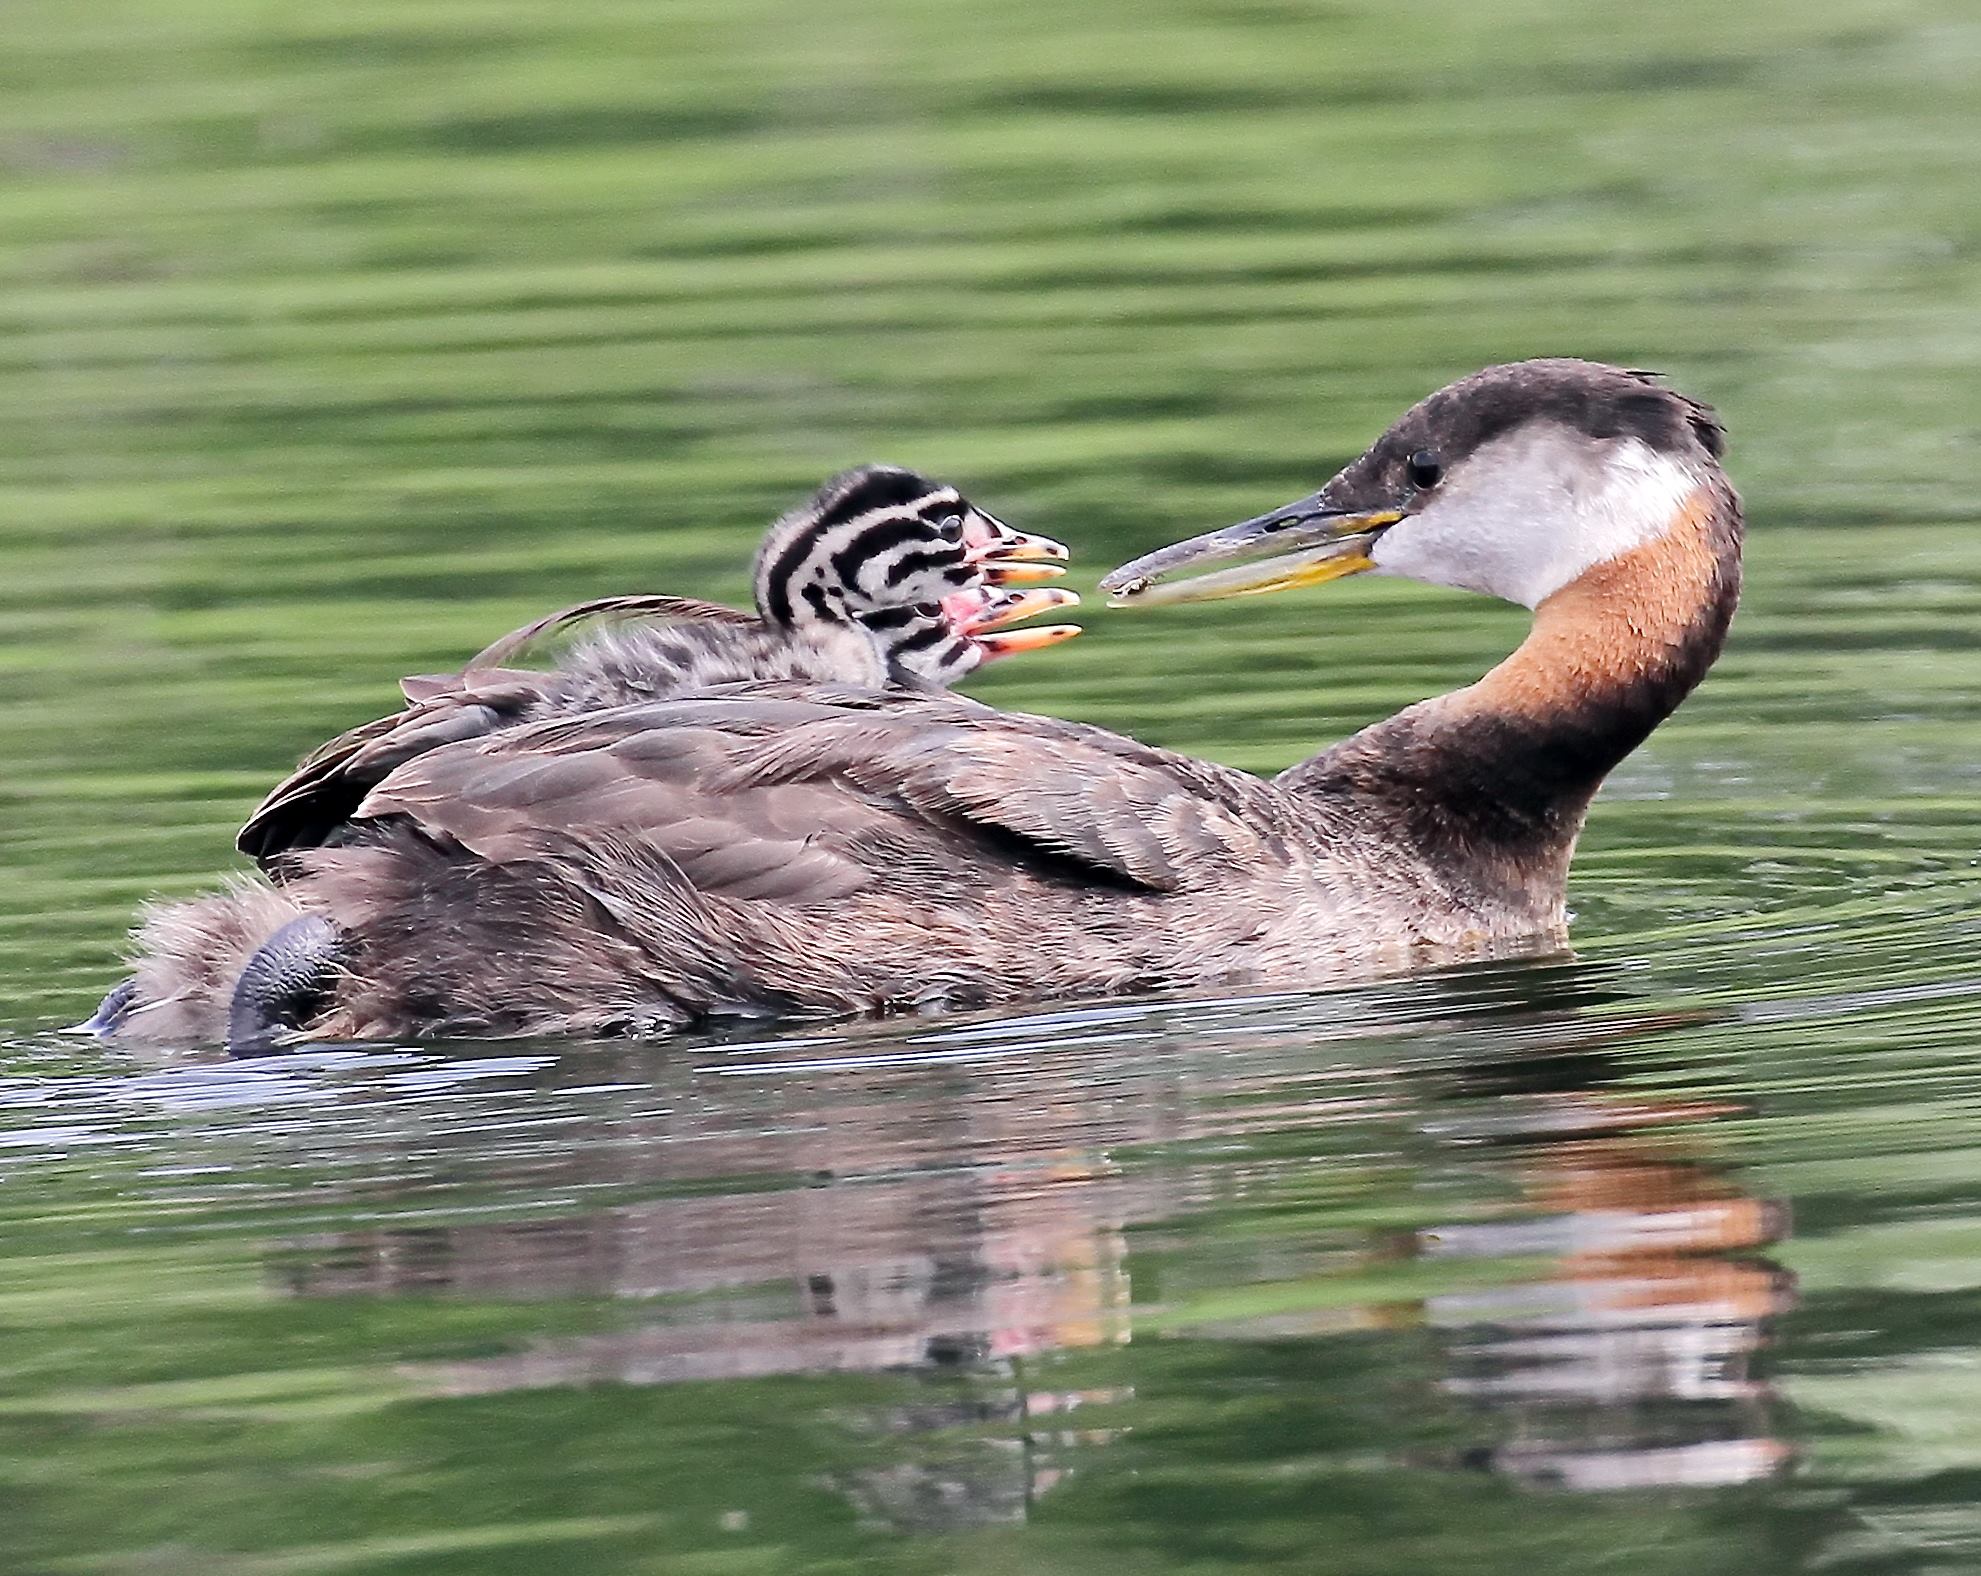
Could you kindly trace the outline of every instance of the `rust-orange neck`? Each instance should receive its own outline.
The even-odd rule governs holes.
[[[1389,835],[1412,844],[1442,871],[1474,866],[1482,884],[1530,888],[1537,902],[1557,901],[1585,811],[1602,779],[1695,688],[1719,653],[1740,588],[1740,504],[1729,486],[1717,478],[1701,485],[1658,538],[1592,568],[1541,604],[1523,645],[1477,683],[1406,709],[1285,774],[1282,784],[1306,792],[1353,799],[1359,820],[1375,819]]]
[[[1478,682],[1431,703],[1453,722],[1470,715],[1516,716],[1540,721],[1577,715],[1660,678],[1703,624],[1714,621],[1724,571],[1725,544],[1718,539],[1719,490],[1703,485],[1685,503],[1666,531],[1648,543],[1595,566],[1538,605],[1529,635],[1519,648]],[[1737,590],[1738,553],[1731,566]]]

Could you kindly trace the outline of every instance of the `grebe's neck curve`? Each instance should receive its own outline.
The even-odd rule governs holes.
[[[1738,496],[1716,472],[1681,499],[1667,527],[1644,543],[1597,562],[1540,600],[1530,632],[1518,649],[1476,683],[1405,709],[1281,775],[1281,786],[1349,807],[1358,825],[1417,850],[1426,864],[1502,901],[1558,908],[1570,858],[1589,805],[1604,777],[1695,689],[1722,649],[1740,589],[1742,521]]]

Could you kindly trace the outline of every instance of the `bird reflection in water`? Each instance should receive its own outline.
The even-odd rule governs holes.
[[[1641,1096],[1617,1088],[1607,1043],[1642,1040],[1686,1023],[1617,1010],[1596,971],[1571,966],[1460,975],[1464,1030],[1439,1029],[1467,1058],[1372,1059],[1349,1042],[1398,1031],[1354,1022],[1355,998],[1191,1011],[1187,1031],[1117,1009],[1126,1026],[1111,1045],[1058,1042],[965,1065],[858,1067],[856,1057],[766,1063],[763,1076],[720,1077],[628,1052],[617,1070],[640,1110],[584,1129],[594,1142],[531,1148],[530,1196],[648,1195],[564,1217],[354,1230],[292,1244],[282,1257],[286,1288],[301,1297],[437,1294],[480,1299],[590,1298],[639,1309],[632,1327],[541,1339],[500,1355],[421,1365],[412,1377],[428,1393],[461,1396],[557,1385],[715,1383],[825,1373],[887,1376],[867,1399],[830,1402],[850,1446],[832,1481],[875,1524],[920,1529],[1016,1521],[1069,1472],[1130,1468],[1138,1388],[1158,1374],[1163,1333],[1304,1344],[1320,1391],[1344,1362],[1384,1361],[1383,1349],[1330,1347],[1335,1339],[1436,1345],[1442,1366],[1381,1445],[1401,1464],[1484,1466],[1522,1481],[1589,1489],[1750,1481],[1785,1462],[1756,1360],[1789,1281],[1757,1253],[1783,1231],[1785,1211],[1748,1194],[1712,1153],[1711,1121],[1739,1108],[1729,1100]],[[1473,1258],[1507,1261],[1499,1289],[1317,1308],[1311,1318],[1220,1312],[1178,1319],[1175,1300],[1245,1285],[1397,1271],[1402,1257],[1418,1271]],[[1275,1214],[1274,1182],[1324,1179],[1331,1167],[1351,1179],[1380,1172],[1419,1220],[1437,1220],[1435,1198],[1463,1197],[1463,1219],[1409,1233],[1356,1216]],[[1165,1266],[1143,1289],[1144,1345],[1098,1360],[1130,1339],[1130,1234]],[[1404,1437],[1428,1419],[1430,1436],[1479,1440],[1471,1451],[1425,1453]],[[1208,1222],[1255,1208],[1265,1231],[1225,1233]],[[961,1032],[910,1037],[948,1056]]]
[[[1110,1431],[1075,1418],[1081,1408],[1123,1399],[1114,1389],[1064,1388],[1028,1360],[1128,1339],[1124,1184],[1117,1168],[1083,1135],[1093,1115],[1036,1086],[1028,1102],[986,1097],[981,1082],[931,1070],[919,1090],[885,1082],[864,1099],[844,1084],[801,1119],[776,1121],[747,1101],[704,1101],[692,1116],[677,1110],[621,1153],[637,1157],[610,1180],[616,1185],[666,1183],[687,1193],[564,1218],[350,1231],[295,1246],[283,1269],[290,1292],[308,1297],[440,1294],[466,1298],[600,1297],[645,1304],[637,1327],[540,1342],[517,1352],[421,1367],[415,1380],[434,1394],[462,1396],[555,1385],[692,1383],[827,1373],[894,1374],[907,1382],[882,1405],[835,1408],[864,1464],[838,1485],[867,1518],[890,1527],[926,1529],[1015,1521],[1064,1475],[1066,1451],[1105,1443]],[[1136,1129],[1146,1135],[1165,1124],[1145,1108]],[[797,1185],[762,1187],[767,1172]]]
[[[1540,1278],[1488,1292],[1435,1295],[1424,1306],[1429,1323],[1454,1333],[1448,1390],[1488,1410],[1499,1442],[1474,1452],[1473,1462],[1522,1480],[1579,1490],[1731,1485],[1768,1477],[1786,1465],[1791,1452],[1770,1430],[1771,1390],[1756,1368],[1772,1319],[1793,1305],[1792,1279],[1757,1252],[1786,1234],[1787,1208],[1746,1194],[1686,1131],[1738,1109],[1725,1103],[1637,1097],[1598,1089],[1507,1089],[1523,1070],[1501,1067],[1495,1106],[1438,1128],[1448,1143],[1491,1146],[1525,1197],[1507,1220],[1445,1226],[1422,1233],[1424,1252],[1445,1258],[1546,1258],[1553,1261]]]

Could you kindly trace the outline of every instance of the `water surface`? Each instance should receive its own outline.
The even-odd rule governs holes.
[[[11,7],[0,24],[0,1567],[12,1572],[1474,1570],[1955,1572],[1981,1565],[1981,751],[1981,448],[1978,22],[1958,0],[1663,5],[1592,17],[1554,4],[929,6],[358,4],[94,1]],[[297,754],[518,621],[575,598],[630,588],[740,598],[749,548],[769,516],[841,464],[886,457],[956,480],[1013,521],[1077,543],[1088,570],[1308,491],[1423,391],[1486,362],[1563,351],[1659,368],[1723,410],[1751,520],[1749,593],[1726,660],[1599,801],[1573,881],[1577,954],[1254,999],[1076,1004],[1054,1012],[631,1045],[444,1044],[233,1063],[142,1064],[57,1034],[106,988],[135,905],[216,880],[240,819]],[[1092,619],[1087,638],[988,676],[976,692],[1266,770],[1486,667],[1520,638],[1518,610],[1366,579],[1293,598]]]

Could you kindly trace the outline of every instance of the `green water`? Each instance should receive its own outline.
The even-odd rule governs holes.
[[[1089,5],[504,3],[500,0],[17,0],[0,18],[0,1566],[17,1573],[1458,1571],[1961,1572],[1981,1564],[1981,270],[1981,22],[1968,0],[1764,0],[1758,5],[1104,0]],[[1421,393],[1483,363],[1552,352],[1655,366],[1723,410],[1751,520],[1749,598],[1715,677],[1605,791],[1574,875],[1578,957],[1250,1002],[1109,1004],[1029,1017],[654,1046],[459,1045],[221,1065],[144,1066],[58,1034],[107,987],[135,905],[212,882],[246,811],[298,753],[523,618],[578,597],[634,588],[737,598],[762,523],[832,468],[887,457],[957,481],[1014,522],[1076,543],[1087,570],[1307,491]],[[1085,639],[991,674],[976,693],[1265,769],[1486,667],[1520,638],[1517,610],[1366,579],[1269,602],[1091,618]]]

